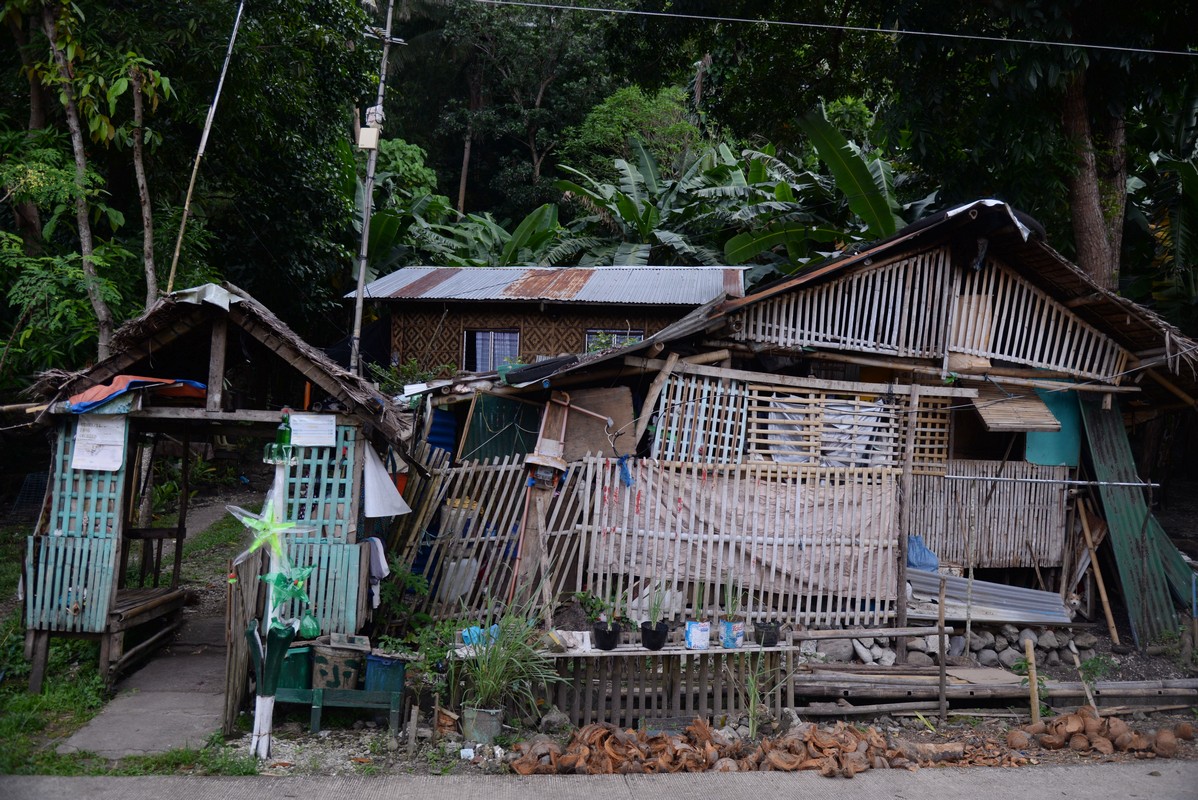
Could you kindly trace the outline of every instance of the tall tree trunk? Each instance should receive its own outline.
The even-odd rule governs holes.
[[[45,96],[27,46],[28,40],[22,25],[18,23],[16,15],[9,14],[6,21],[21,59],[23,69],[27,77],[30,98],[29,107],[28,130],[33,131],[45,127]],[[43,248],[40,214],[36,204],[31,201],[13,201],[14,223],[27,255],[39,255]]]
[[[1084,71],[1079,71],[1066,87],[1062,112],[1063,128],[1074,149],[1076,170],[1068,179],[1073,229],[1078,263],[1097,283],[1113,291],[1117,289],[1118,271],[1125,203],[1126,159],[1125,151],[1126,141],[1122,117],[1109,118],[1106,132],[1108,141],[1102,143],[1104,150],[1102,158],[1091,126]]]
[[[144,165],[144,100],[142,92],[144,76],[141,70],[134,66],[130,71],[133,89],[134,121],[133,136],[133,159],[137,183],[143,226],[143,256],[146,285],[145,305],[147,309],[158,299],[158,285],[154,257],[152,207]]]
[[[113,329],[113,318],[100,290],[99,279],[93,258],[94,250],[93,234],[90,226],[88,202],[86,195],[86,174],[87,164],[82,131],[75,95],[71,81],[71,73],[65,54],[59,44],[54,8],[48,5],[43,10],[42,22],[44,31],[49,41],[62,85],[66,113],[76,168],[76,189],[75,208],[80,243],[81,263],[86,279],[86,291],[96,317],[98,337],[97,356],[100,361],[109,356],[109,345]]]

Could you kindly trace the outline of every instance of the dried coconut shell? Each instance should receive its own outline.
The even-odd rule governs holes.
[[[1178,748],[1177,739],[1172,730],[1166,729],[1161,729],[1156,735],[1152,745],[1152,749],[1158,756],[1166,758],[1171,758],[1176,755]]]
[[[1029,734],[1021,730],[1016,729],[1008,732],[1006,739],[1007,747],[1016,750],[1023,750],[1029,747],[1031,740]]]
[[[1111,755],[1114,751],[1113,743],[1108,738],[1101,736],[1093,736],[1089,738],[1091,746],[1094,751],[1103,755]]]
[[[1133,751],[1143,751],[1151,749],[1152,745],[1152,741],[1144,735],[1138,732],[1133,732],[1130,744],[1129,749]]]
[[[1117,717],[1109,717],[1106,721],[1106,736],[1114,741],[1118,739],[1121,735],[1130,731],[1130,727],[1121,719]]]
[[[1029,734],[1034,735],[1042,734],[1047,731],[1047,727],[1046,723],[1042,721],[1036,722],[1023,726],[1022,730]]]
[[[1100,734],[1103,724],[1102,720],[1097,717],[1086,717],[1084,721],[1084,727],[1083,732],[1088,736]]]
[[[1189,741],[1194,739],[1194,727],[1192,723],[1188,722],[1181,722],[1176,725],[1173,730],[1174,735],[1179,739]]]
[[[1129,751],[1136,735],[1132,731],[1128,730],[1122,733],[1115,738],[1114,743],[1116,750],[1123,752]]]
[[[1077,709],[1076,714],[1084,718],[1099,719],[1099,715],[1096,708],[1091,705],[1083,705]]]
[[[1048,750],[1058,750],[1063,748],[1066,744],[1065,738],[1056,734],[1046,733],[1039,736],[1039,746]]]
[[[733,759],[727,758],[720,758],[713,766],[713,770],[719,772],[735,772],[739,771],[739,765]]]
[[[1085,718],[1077,714],[1070,714],[1062,717],[1058,727],[1062,727],[1065,733],[1072,734],[1084,732],[1085,726]]]
[[[1090,743],[1088,737],[1081,733],[1074,733],[1069,740],[1069,746],[1071,750],[1078,752],[1087,752],[1090,748]]]

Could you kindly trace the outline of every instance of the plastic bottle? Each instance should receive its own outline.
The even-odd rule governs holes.
[[[290,446],[291,442],[291,435],[290,416],[291,412],[289,408],[284,408],[282,414],[282,419],[276,430],[276,435],[275,444],[281,446]]]

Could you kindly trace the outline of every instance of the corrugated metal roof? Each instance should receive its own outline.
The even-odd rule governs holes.
[[[571,268],[407,267],[372,282],[366,288],[366,296],[377,299],[409,300],[512,301],[549,301],[587,303],[613,303],[697,306],[726,293],[734,297],[744,296],[743,267],[641,267]]]

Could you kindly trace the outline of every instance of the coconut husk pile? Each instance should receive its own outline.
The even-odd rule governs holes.
[[[577,730],[564,748],[545,737],[515,745],[520,756],[511,763],[512,770],[521,775],[546,774],[622,774],[720,771],[724,772],[814,770],[826,777],[850,777],[869,769],[918,769],[919,765],[940,762],[977,765],[1015,766],[1026,761],[1012,756],[1000,743],[990,740],[979,745],[911,743],[885,737],[871,726],[863,731],[840,722],[830,728],[803,722],[780,737],[754,744],[746,740],[728,740],[702,719],[697,719],[680,734],[655,734],[621,729],[609,723],[594,723]]]
[[[1187,722],[1179,723],[1172,729],[1166,728],[1144,732],[1134,730],[1123,720],[1115,716],[1101,718],[1094,707],[1086,705],[1072,713],[1012,730],[1007,735],[1007,746],[1014,750],[1026,750],[1034,744],[1048,750],[1070,749],[1081,754],[1110,755],[1116,752],[1129,753],[1142,758],[1162,757],[1171,759],[1178,751],[1178,740],[1191,740],[1194,736],[1193,724]]]

